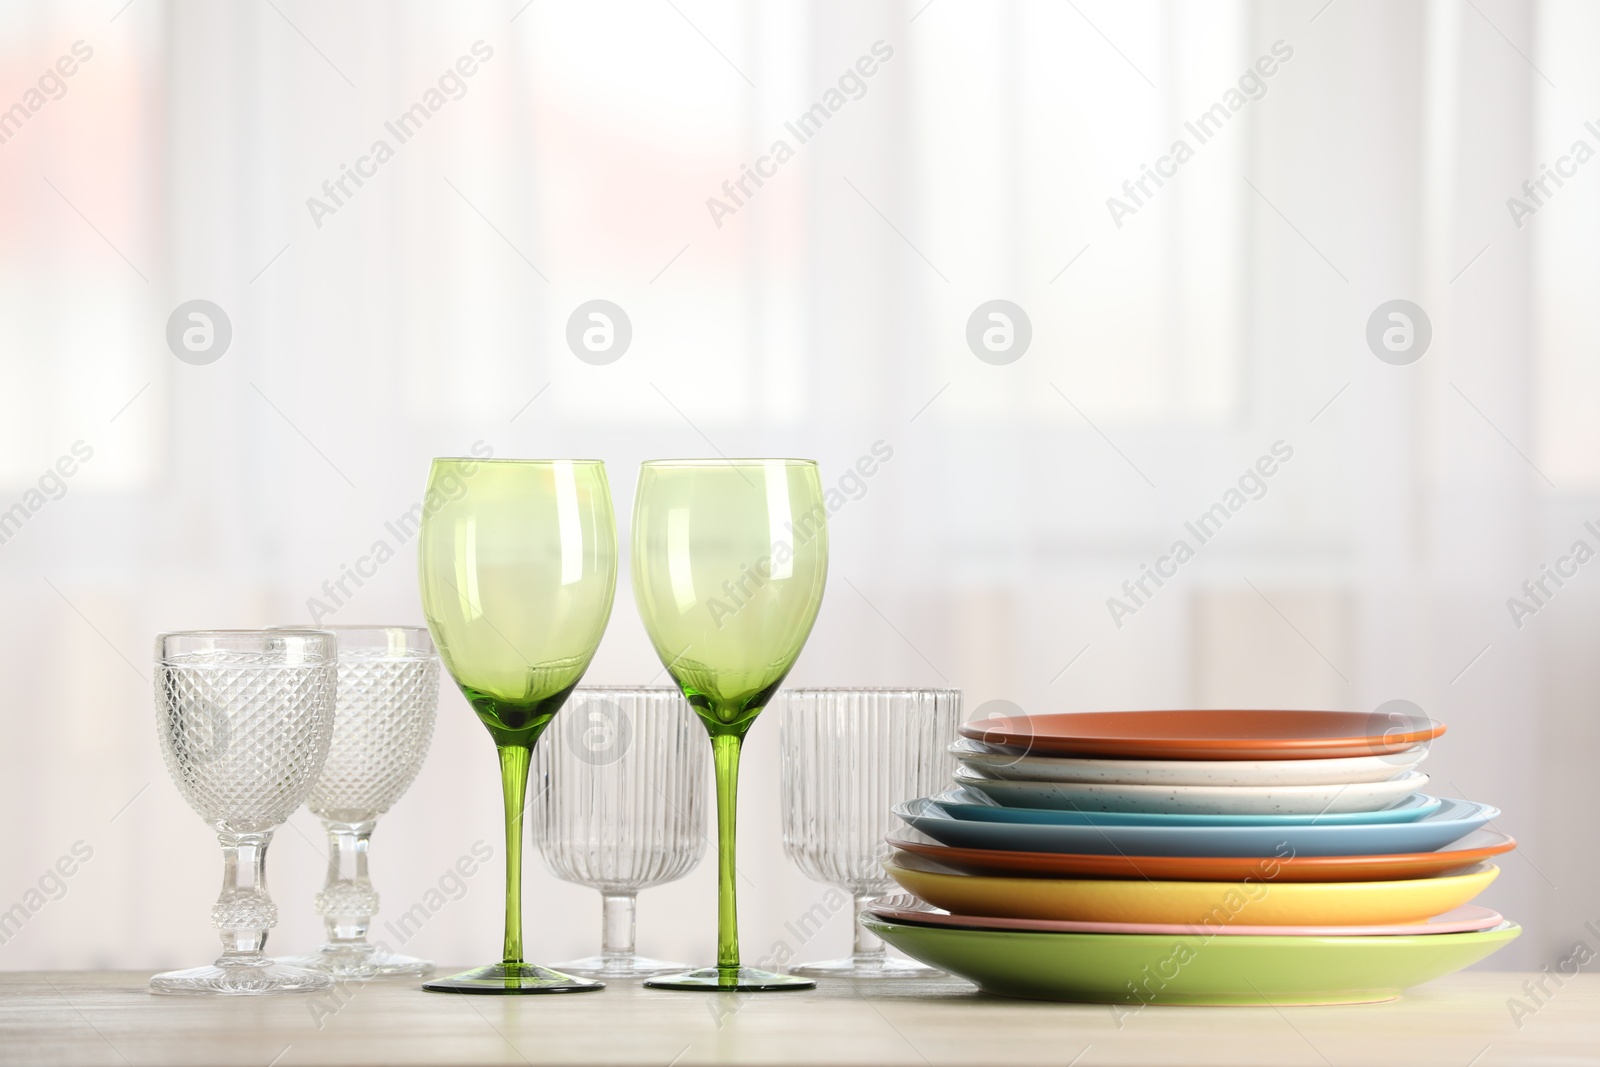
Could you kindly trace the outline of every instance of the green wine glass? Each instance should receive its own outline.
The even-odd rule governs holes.
[[[503,961],[424,984],[434,992],[497,994],[559,993],[603,989],[603,984],[524,962],[521,923],[522,821],[532,748],[587,669],[608,623],[615,592],[617,557],[615,517],[604,467],[600,461],[435,459],[425,497],[419,545],[421,597],[429,628],[443,663],[490,734],[499,753],[506,831],[506,895]]]
[[[817,464],[810,460],[756,459],[705,461],[651,461],[642,465],[634,512],[632,574],[636,602],[655,650],[708,730],[713,748],[718,814],[718,946],[716,966],[645,981],[648,986],[667,989],[753,991],[814,988],[813,980],[740,966],[735,887],[736,800],[739,759],[743,738],[792,668],[811,631],[822,600],[827,570],[827,516]]]

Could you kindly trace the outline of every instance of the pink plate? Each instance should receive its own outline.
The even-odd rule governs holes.
[[[915,924],[989,930],[1070,933],[1195,936],[1208,938],[1214,934],[1241,936],[1293,936],[1316,937],[1423,935],[1474,932],[1489,929],[1505,921],[1498,912],[1476,905],[1465,905],[1421,923],[1359,926],[1282,926],[1236,925],[1211,927],[1196,925],[1068,921],[955,915],[935,908],[908,894],[881,897],[867,904],[865,911],[884,919]]]

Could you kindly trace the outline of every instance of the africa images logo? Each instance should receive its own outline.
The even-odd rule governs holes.
[[[1205,144],[1221,132],[1234,115],[1242,111],[1248,104],[1262,99],[1268,92],[1267,80],[1294,56],[1294,49],[1281,38],[1270,46],[1270,55],[1262,55],[1238,77],[1235,87],[1229,87],[1219,100],[1190,121],[1184,121],[1184,128],[1194,139],[1195,145],[1181,137],[1174,142],[1167,153],[1157,158],[1153,167],[1142,163],[1139,178],[1123,181],[1122,190],[1126,200],[1113,196],[1107,198],[1106,205],[1111,219],[1118,230],[1122,228],[1124,218],[1135,214],[1149,203],[1166,181],[1176,177],[1180,167],[1195,157],[1197,147]]]
[[[384,123],[384,128],[394,140],[394,146],[381,136],[372,143],[367,153],[357,157],[353,168],[342,163],[338,177],[324,181],[322,189],[325,199],[312,196],[307,198],[306,205],[317,230],[323,227],[323,217],[337,214],[369,180],[377,176],[379,167],[396,157],[397,149],[415,136],[431,118],[450,102],[462,99],[468,92],[467,80],[494,56],[493,48],[481,39],[471,44],[470,55],[463,55],[437,79],[436,85],[427,88],[420,98],[395,119]]]
[[[1225,490],[1221,497],[1183,527],[1192,538],[1180,537],[1173,542],[1168,552],[1149,563],[1141,564],[1140,574],[1122,583],[1122,597],[1113,595],[1106,600],[1107,609],[1117,629],[1122,629],[1127,619],[1145,608],[1167,581],[1177,577],[1182,566],[1195,558],[1201,548],[1214,539],[1227,523],[1250,503],[1264,498],[1270,490],[1269,480],[1294,457],[1294,446],[1280,439],[1241,474],[1234,485]]]

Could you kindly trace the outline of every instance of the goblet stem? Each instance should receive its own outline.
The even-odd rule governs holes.
[[[631,960],[635,952],[635,938],[636,894],[631,892],[619,893],[602,893],[602,915],[603,921],[602,944],[602,957],[606,959]]]
[[[739,761],[743,737],[736,734],[720,734],[712,737],[716,786],[718,827],[718,971],[727,979],[737,981],[740,964],[736,898],[736,805]]]
[[[268,931],[277,923],[277,910],[267,892],[264,867],[266,851],[273,833],[239,834],[220,832],[218,838],[223,850],[225,864],[222,890],[212,910],[212,921],[219,931],[224,952],[216,962],[217,967],[240,966],[262,966],[266,961],[263,953]]]
[[[372,888],[366,869],[370,837],[375,824],[370,821],[355,823],[323,820],[329,839],[328,867],[324,887],[315,900],[317,909],[324,919],[330,945],[353,948],[366,945],[371,919],[378,909],[378,896]]]
[[[502,780],[505,824],[506,888],[503,964],[523,963],[522,925],[522,821],[532,748],[520,745],[507,744],[498,746]]]
[[[864,926],[860,921],[866,905],[876,896],[871,893],[856,893],[853,898],[853,916],[854,936],[852,959],[856,965],[879,966],[886,957],[886,949],[883,941]]]

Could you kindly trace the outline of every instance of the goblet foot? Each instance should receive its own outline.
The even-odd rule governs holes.
[[[592,978],[615,979],[643,978],[685,971],[688,965],[631,955],[597,955],[556,965],[556,970],[568,974]]]
[[[158,974],[150,980],[151,993],[173,995],[263,995],[319,992],[330,988],[334,981],[327,975],[281,964],[264,955],[218,959],[217,964]]]
[[[353,945],[326,944],[316,951],[307,955],[281,958],[279,963],[341,978],[365,979],[394,977],[425,978],[432,974],[435,968],[431,961],[403,955],[383,953],[374,945],[367,943]]]
[[[828,961],[798,965],[788,969],[789,974],[815,978],[834,978],[875,980],[884,979],[928,978],[943,977],[944,972],[913,961],[880,955],[876,956],[848,957]]]
[[[512,995],[598,991],[605,988],[604,983],[576,977],[534,964],[502,962],[427,982],[422,989],[435,992],[492,995]]]
[[[815,982],[807,978],[770,972],[743,966],[735,968],[710,967],[646,980],[643,985],[652,988],[695,991],[754,992],[815,989]]]

